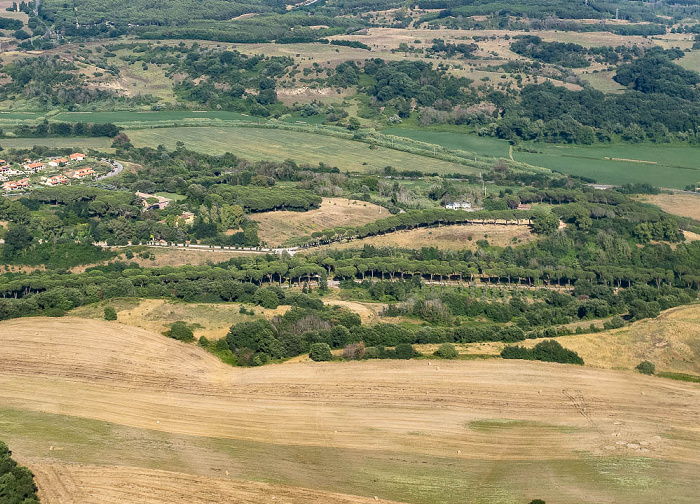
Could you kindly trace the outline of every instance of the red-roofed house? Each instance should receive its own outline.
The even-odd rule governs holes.
[[[85,159],[85,154],[81,153],[73,153],[69,155],[71,161],[81,161]]]
[[[60,164],[64,164],[64,165],[68,163],[68,159],[64,158],[58,158],[52,160],[48,162],[49,166],[56,167],[60,166]]]
[[[68,184],[69,182],[68,178],[66,176],[62,175],[56,175],[46,179],[45,184],[51,186],[56,186],[62,184]]]
[[[83,168],[75,171],[72,176],[75,179],[80,179],[84,178],[89,177],[95,174],[94,170],[92,168],[86,167],[88,168]]]
[[[46,167],[43,163],[39,162],[35,162],[33,163],[25,164],[23,169],[33,172],[37,172],[42,170]]]
[[[8,191],[18,191],[29,187],[29,179],[23,179],[18,181],[9,181],[3,183],[3,190]]]

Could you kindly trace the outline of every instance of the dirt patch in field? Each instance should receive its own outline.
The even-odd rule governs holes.
[[[341,226],[359,226],[391,215],[385,208],[371,203],[341,198],[323,198],[322,204],[319,209],[303,212],[280,211],[261,213],[252,215],[251,219],[259,223],[259,229],[258,233],[262,241],[271,246],[281,245],[288,239],[300,236],[309,235],[315,231]]]
[[[120,503],[159,504],[210,504],[214,502],[234,502],[240,504],[257,504],[263,502],[277,502],[291,504],[316,504],[325,503],[350,504],[375,503],[375,499],[286,486],[221,478],[204,477],[173,472],[131,467],[30,463],[38,486],[41,502],[45,504],[65,504],[69,503],[92,504]],[[382,498],[379,502],[390,503]]]
[[[387,305],[380,303],[364,303],[355,301],[324,299],[324,304],[331,305],[340,306],[348,309],[359,315],[363,324],[366,324],[378,321],[380,311]]]
[[[283,314],[291,307],[287,306],[281,306],[276,309],[265,309],[258,306],[245,305],[247,309],[255,312],[255,316],[239,314],[241,303],[188,303],[167,301],[163,299],[142,299],[127,303],[112,302],[108,301],[92,305],[77,308],[71,312],[73,316],[103,319],[104,307],[113,306],[117,312],[119,323],[161,333],[169,328],[174,321],[186,321],[193,326],[193,331],[196,338],[204,336],[211,340],[219,339],[225,337],[230,327],[236,323],[255,320],[259,318],[269,319],[277,315]]]
[[[513,225],[475,224],[473,225],[465,225],[445,226],[437,228],[425,228],[401,231],[340,244],[332,244],[325,247],[338,248],[361,248],[366,244],[382,247],[380,246],[419,249],[423,247],[433,247],[456,250],[469,249],[474,250],[478,247],[476,242],[485,239],[492,245],[504,247],[509,245],[513,246],[531,241],[535,239],[527,225]]]
[[[666,212],[694,219],[700,221],[700,195],[674,193],[673,194],[644,195],[639,197],[640,201],[653,204],[657,206]]]
[[[337,89],[328,87],[324,88],[313,88],[306,86],[301,87],[289,88],[281,88],[277,89],[277,95],[279,100],[286,105],[310,103],[316,100],[322,101],[330,99],[341,101],[352,93],[352,89]]]

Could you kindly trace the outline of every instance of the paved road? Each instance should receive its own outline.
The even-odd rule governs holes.
[[[112,171],[102,176],[98,176],[96,180],[99,181],[111,177],[115,176],[122,172],[123,166],[119,161],[103,159],[102,161],[107,161],[112,165],[113,169]]]

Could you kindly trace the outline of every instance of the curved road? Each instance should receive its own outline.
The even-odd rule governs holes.
[[[98,181],[114,176],[118,175],[123,170],[123,166],[119,161],[113,160],[102,159],[102,161],[106,161],[110,163],[113,169],[112,171],[102,176],[98,176],[96,180]]]

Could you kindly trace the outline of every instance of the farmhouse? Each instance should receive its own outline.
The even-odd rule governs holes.
[[[3,183],[3,190],[8,191],[19,191],[25,189],[29,187],[29,179],[23,179],[16,181],[10,181]]]
[[[71,161],[81,161],[85,159],[85,154],[81,153],[73,153],[69,155]]]
[[[95,174],[94,170],[91,168],[87,167],[74,171],[72,177],[72,178],[77,179],[81,179],[89,177]]]
[[[183,212],[178,218],[177,223],[182,223],[186,225],[191,225],[193,224],[195,219],[195,215],[191,212]]]
[[[23,168],[24,166],[25,171],[33,173],[43,170],[45,167],[44,163],[38,162],[32,162],[34,163],[29,163],[24,165]]]
[[[456,210],[471,210],[473,205],[469,202],[450,202],[445,205],[446,210],[447,209]]]
[[[135,195],[142,199],[142,203],[146,210],[159,209],[163,209],[167,207],[172,200],[165,197],[152,194],[144,193],[140,192],[136,192]],[[150,202],[147,201],[152,198],[158,201],[148,203]]]
[[[518,203],[517,210],[529,210],[531,209],[531,205],[529,204]]]
[[[68,184],[69,182],[68,178],[66,176],[62,175],[54,175],[56,176],[49,177],[44,180],[44,184],[50,186],[55,186],[63,184]]]

